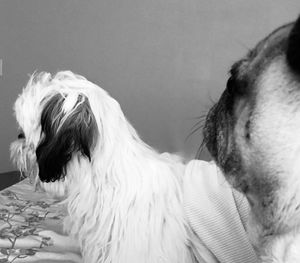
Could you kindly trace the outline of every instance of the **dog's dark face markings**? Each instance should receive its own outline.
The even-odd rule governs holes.
[[[278,192],[284,189],[289,182],[285,175],[296,172],[295,162],[300,152],[300,144],[296,134],[300,131],[300,17],[296,22],[280,27],[264,39],[241,60],[232,66],[226,88],[219,100],[208,113],[204,130],[204,140],[209,151],[226,176],[228,180],[234,187],[248,196],[249,200],[255,207],[257,215],[264,213],[261,219],[262,224],[267,224],[277,216],[273,208],[286,209],[283,207],[279,207]],[[265,213],[267,206],[269,210]]]
[[[41,129],[42,135],[41,140],[36,150],[36,157],[39,169],[39,176],[41,180],[47,182],[59,180],[65,176],[68,163],[77,152],[91,161],[91,150],[97,138],[97,126],[88,101],[80,95],[76,105],[76,109],[66,118],[66,114],[62,114],[63,110],[64,97],[60,94],[57,94],[50,99],[44,106],[41,117]]]

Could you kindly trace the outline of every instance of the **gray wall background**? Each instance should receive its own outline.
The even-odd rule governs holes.
[[[12,105],[21,89],[26,84],[29,74],[36,70],[55,72],[58,70],[69,69],[85,76],[105,89],[119,101],[126,115],[146,142],[162,151],[180,151],[191,157],[195,154],[201,140],[201,132],[184,141],[196,122],[195,117],[205,113],[212,104],[219,96],[226,83],[227,72],[231,64],[246,53],[248,48],[252,46],[267,33],[282,24],[294,20],[300,12],[300,0],[253,0],[249,1],[233,0],[88,0],[0,0],[0,57],[3,61],[3,75],[0,79],[0,172],[13,170],[9,160],[9,144],[17,137],[17,128],[12,111]],[[202,158],[210,158],[204,153]]]

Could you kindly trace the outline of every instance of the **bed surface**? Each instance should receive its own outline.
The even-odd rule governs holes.
[[[72,252],[67,252],[65,247],[68,237],[63,234],[62,227],[63,218],[66,216],[66,210],[63,204],[56,200],[48,196],[43,192],[34,190],[28,179],[26,179],[14,185],[0,191],[0,263],[9,262],[80,262],[79,250],[75,247]]]

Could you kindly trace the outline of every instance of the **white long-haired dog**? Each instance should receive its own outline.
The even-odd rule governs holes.
[[[181,183],[185,167],[178,157],[158,153],[142,141],[134,129],[126,119],[117,101],[110,97],[107,92],[83,77],[64,70],[52,77],[49,73],[34,74],[15,103],[14,107],[17,121],[22,131],[17,141],[11,145],[12,158],[21,170],[25,170],[37,184],[41,182],[46,190],[58,195],[66,195],[69,216],[65,220],[64,226],[70,234],[78,239],[85,262],[93,263],[97,262],[152,263],[158,262],[173,263],[193,262],[188,243],[188,231],[183,212]]]

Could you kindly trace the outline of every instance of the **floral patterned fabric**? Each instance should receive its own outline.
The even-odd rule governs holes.
[[[65,235],[62,230],[62,225],[63,219],[66,215],[66,210],[63,204],[59,201],[51,198],[43,192],[35,191],[27,178],[19,183],[1,191],[0,194],[0,263],[9,262],[23,262],[81,262],[79,249],[75,241]]]

